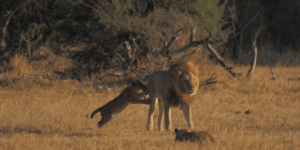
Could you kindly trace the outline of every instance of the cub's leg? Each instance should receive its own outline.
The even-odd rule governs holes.
[[[98,123],[98,127],[101,128],[101,127],[112,119],[112,114],[109,110],[108,112],[101,111],[101,115],[102,117],[100,121]]]
[[[160,100],[158,101],[159,103],[159,114],[158,127],[159,131],[162,131],[163,130],[163,126],[162,122],[164,118],[164,102]]]
[[[143,100],[137,99],[133,99],[135,100],[131,100],[131,104],[150,104],[151,103],[150,99]]]
[[[157,103],[157,99],[154,95],[150,95],[150,107],[148,117],[147,130],[152,130],[153,128],[153,114]]]

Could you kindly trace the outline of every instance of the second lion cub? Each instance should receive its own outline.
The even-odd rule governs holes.
[[[208,133],[204,131],[195,132],[191,132],[187,129],[179,129],[181,130],[175,129],[176,136],[175,141],[186,141],[195,142],[197,141],[201,143],[204,142],[209,142],[207,143],[214,142],[215,142],[215,139]]]
[[[102,116],[101,120],[98,122],[98,126],[99,128],[101,127],[112,119],[112,115],[115,114],[117,114],[121,112],[130,104],[150,104],[150,99],[144,100],[139,99],[141,98],[148,94],[148,88],[138,80],[136,80],[124,89],[120,95],[112,100],[101,107],[97,109],[91,114],[91,118],[93,118],[93,117],[96,113],[101,112],[101,116]],[[139,91],[143,91],[142,93],[138,93]]]

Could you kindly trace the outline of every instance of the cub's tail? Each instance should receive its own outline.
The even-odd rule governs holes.
[[[91,117],[92,119],[94,115],[100,111],[101,111],[102,107],[101,107],[97,109],[91,114]]]

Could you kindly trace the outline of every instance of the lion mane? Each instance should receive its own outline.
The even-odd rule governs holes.
[[[171,65],[169,73],[170,73],[169,83],[168,87],[168,96],[169,104],[173,107],[175,107],[189,105],[192,103],[191,95],[189,95],[186,93],[184,88],[181,82],[180,81],[180,75],[182,75],[184,73],[192,73],[196,78],[196,80],[198,80],[198,71],[196,67],[192,63],[184,61]],[[196,81],[196,85],[194,86],[198,87],[199,86],[199,82],[200,81]]]

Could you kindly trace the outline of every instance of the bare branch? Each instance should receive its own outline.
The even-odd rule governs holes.
[[[255,15],[243,28],[241,32],[241,36],[243,32],[248,25],[253,22],[256,17],[258,16],[259,12],[259,10]]]
[[[192,20],[190,20],[188,24],[182,28],[180,28],[180,29],[176,31],[175,35],[171,38],[169,43],[158,53],[161,55],[165,55],[168,51],[169,48],[174,42],[175,41],[179,38],[180,35],[182,30],[186,29],[191,24]]]
[[[254,39],[253,46],[257,47],[256,46],[256,40],[259,35],[260,32],[262,28],[261,26],[256,33]]]
[[[133,49],[132,58],[131,58],[133,62],[134,58],[135,60],[136,54],[137,49],[135,48]]]
[[[254,54],[254,56],[252,64],[248,72],[247,76],[250,77],[254,70],[256,65],[257,59],[257,51],[256,40],[262,28],[261,26],[256,33],[254,39],[252,47]]]
[[[23,33],[21,33],[20,41],[18,49],[19,51],[21,49],[22,41],[25,41],[27,44],[26,39]]]
[[[210,78],[200,82],[199,87],[200,88],[202,88],[204,86],[216,83],[224,83],[225,85],[227,84],[223,81],[219,81],[215,80],[218,78],[216,77],[210,77]]]
[[[272,80],[276,80],[276,78],[271,65],[269,66],[271,71],[272,76]]]
[[[30,37],[28,33],[29,32],[26,33],[27,37],[27,46],[29,57],[32,58],[31,48],[31,44]]]
[[[136,44],[135,39],[136,38],[132,38],[132,41],[135,47],[138,51],[140,50],[139,46]]]
[[[129,58],[128,62],[129,61],[128,71],[130,68],[131,70],[132,63],[133,65],[134,60],[137,60],[138,62],[138,59],[134,57],[136,57],[136,48],[133,49],[132,58]],[[137,65],[138,65],[138,64],[137,63]]]
[[[137,50],[137,55],[136,53],[137,57],[139,57],[139,55],[147,53],[147,49],[140,49],[135,40],[135,38],[132,38],[133,43],[135,47]]]
[[[249,24],[254,21],[254,19],[258,16],[259,12],[259,10],[255,15],[242,29],[240,36],[240,42],[238,47],[239,51],[238,49],[239,55],[238,57],[240,58],[241,52],[242,50],[243,36],[244,31]]]
[[[3,49],[2,48],[3,52],[6,47],[7,46],[5,38],[6,38],[6,36],[7,28],[12,17],[16,11],[20,9],[20,7],[17,7],[16,9],[6,15],[8,15],[8,17],[2,29],[2,35],[3,37],[2,38],[1,45],[0,45]]]
[[[122,76],[126,73],[123,71],[115,71],[111,73],[108,73],[111,75],[118,76]]]
[[[195,40],[196,27],[194,25],[191,29],[191,32],[190,43],[194,42]]]
[[[200,13],[200,15],[205,26],[205,28],[209,34],[209,36],[205,39],[208,40],[212,35],[212,34],[208,27],[207,26],[207,25],[203,17],[202,13]]]
[[[126,60],[118,53],[116,53],[116,55],[122,63],[123,64],[124,64]]]
[[[132,57],[132,52],[130,44],[128,41],[125,41],[126,48],[128,56],[131,60]]]
[[[224,68],[225,69],[233,76],[236,77],[236,76],[240,76],[242,74],[238,73],[238,74],[234,71],[233,67],[228,66],[221,56],[218,54],[216,50],[214,50],[214,49],[210,44],[206,43],[208,48],[210,52],[212,52],[215,57],[216,57],[218,61]]]
[[[181,53],[186,52],[192,48],[197,46],[201,44],[202,44],[206,43],[202,40],[203,41],[195,41],[191,43],[190,44],[185,46],[186,47],[180,48],[180,49],[175,51],[174,54],[175,55],[177,55]]]
[[[235,34],[236,32],[237,34],[236,23],[237,22],[238,22],[236,15],[235,8],[235,0],[232,1],[232,6],[231,7],[227,6],[228,11],[230,12],[232,21],[232,26]],[[237,43],[237,38],[235,38],[235,39]]]
[[[201,17],[206,29],[209,34],[209,35],[206,39],[198,41],[194,41],[195,31],[196,33],[196,27],[193,26],[191,30],[191,32],[190,43],[184,47],[179,49],[178,51],[177,49],[174,53],[174,55],[177,55],[181,53],[186,52],[192,48],[196,47],[201,44],[210,43],[214,43],[210,41],[208,41],[212,34],[208,27],[207,26],[205,21],[201,13],[199,13]]]

